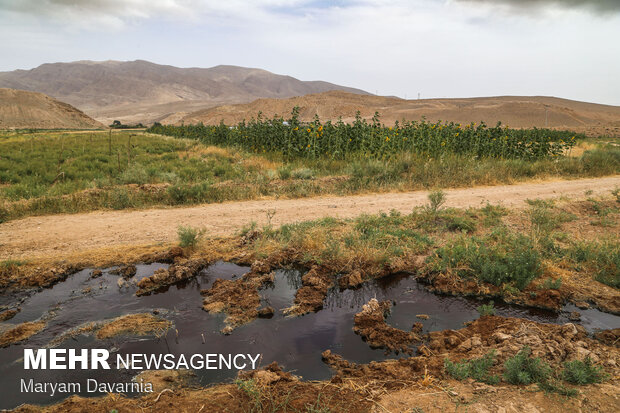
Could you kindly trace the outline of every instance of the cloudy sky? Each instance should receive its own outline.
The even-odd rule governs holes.
[[[257,67],[307,80],[323,80],[364,89],[373,93],[411,98],[456,97],[503,95],[549,95],[608,104],[620,105],[620,0],[290,0],[0,0],[0,71],[32,68],[47,62],[86,60],[144,60],[183,67],[208,67],[223,64]]]

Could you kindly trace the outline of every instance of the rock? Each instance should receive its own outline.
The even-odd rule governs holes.
[[[416,317],[417,318],[426,320],[430,318],[429,315],[425,314],[417,314]]]
[[[263,318],[272,318],[275,312],[275,309],[272,307],[271,306],[267,306],[258,310],[258,317]]]
[[[97,278],[103,275],[102,271],[100,269],[96,269],[91,272],[91,278]]]
[[[570,321],[580,321],[581,319],[581,315],[579,312],[575,311],[574,311],[570,313],[568,318],[569,318]]]
[[[577,301],[579,302],[575,302],[575,304],[578,308],[583,309],[589,309],[590,307],[590,306],[587,302],[583,301]]]

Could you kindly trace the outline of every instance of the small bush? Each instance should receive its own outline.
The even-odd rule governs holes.
[[[531,351],[529,347],[525,346],[513,357],[507,360],[504,365],[504,378],[508,383],[520,385],[528,385],[534,383],[546,383],[551,375],[551,368],[539,358],[534,358],[530,357]]]
[[[433,191],[428,194],[429,205],[425,206],[425,210],[430,214],[436,215],[441,208],[445,203],[446,198],[444,192],[440,190],[436,191]]]
[[[204,234],[205,230],[203,229],[199,229],[188,226],[179,226],[178,231],[179,245],[184,248],[189,247],[195,247]]]
[[[594,365],[588,356],[584,361],[576,360],[564,363],[564,368],[562,375],[563,380],[573,384],[584,385],[594,383],[600,383],[608,378],[608,374],[604,371],[602,367]]]
[[[477,307],[477,310],[481,317],[482,316],[486,316],[495,315],[495,309],[493,301],[492,301],[488,304],[484,304]]]
[[[466,360],[456,363],[454,363],[447,359],[445,360],[444,365],[447,372],[453,377],[458,380],[464,380],[468,378],[472,378],[477,381],[489,384],[496,384],[500,381],[498,376],[489,374],[489,369],[495,364],[495,354],[494,350],[481,357],[481,358]]]

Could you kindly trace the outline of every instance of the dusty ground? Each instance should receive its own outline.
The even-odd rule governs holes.
[[[112,246],[163,243],[176,241],[178,225],[187,225],[206,228],[208,235],[230,235],[253,220],[260,225],[271,223],[275,225],[330,216],[343,218],[354,217],[364,213],[375,213],[394,209],[408,213],[413,207],[427,204],[427,191],[417,191],[405,193],[374,194],[344,197],[320,197],[304,199],[231,202],[182,208],[95,212],[82,214],[33,217],[0,224],[0,260],[63,255],[81,250]],[[488,202],[492,204],[501,204],[507,207],[519,207],[525,205],[525,200],[538,198],[545,199],[565,196],[574,199],[583,198],[586,191],[592,191],[592,197],[620,187],[620,176],[594,179],[560,180],[527,183],[523,184],[448,190],[446,207],[471,207],[482,206]],[[271,221],[267,217],[275,211]]]

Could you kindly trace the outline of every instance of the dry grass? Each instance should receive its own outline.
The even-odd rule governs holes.
[[[19,342],[27,339],[38,333],[45,328],[47,322],[43,321],[35,321],[33,322],[27,322],[14,326],[16,327],[11,328],[0,335],[0,347],[5,347],[11,344]]]
[[[101,339],[105,339],[122,335],[144,336],[149,335],[158,334],[169,329],[173,325],[170,321],[157,317],[147,313],[140,313],[122,316],[105,323],[95,334],[96,338]]]

